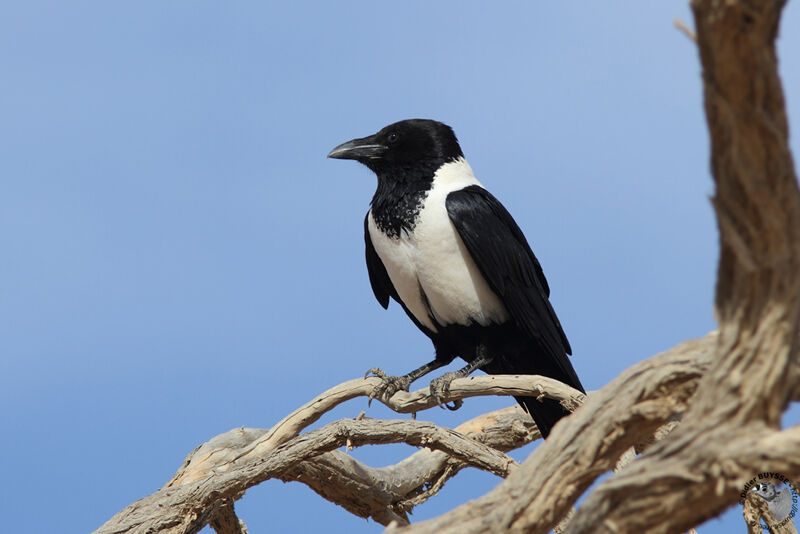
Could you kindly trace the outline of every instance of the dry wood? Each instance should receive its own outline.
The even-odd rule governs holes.
[[[788,145],[788,131],[774,45],[782,1],[721,2],[693,1],[699,48],[704,70],[706,109],[712,143],[712,170],[717,188],[714,204],[720,226],[721,253],[716,296],[716,310],[720,325],[719,341],[710,370],[702,379],[697,399],[693,402],[681,425],[632,467],[597,489],[578,513],[573,524],[575,532],[597,532],[596,517],[601,516],[607,525],[632,530],[646,528],[654,532],[670,532],[696,525],[736,502],[743,483],[759,471],[776,471],[796,481],[800,476],[800,428],[778,431],[780,414],[784,411],[797,385],[792,379],[798,362],[797,339],[800,299],[800,194]]]
[[[204,479],[179,486],[165,487],[154,494],[138,501],[118,514],[96,532],[198,532],[230,498],[237,499],[249,487],[282,474],[296,464],[350,443],[355,446],[399,442],[440,450],[470,465],[504,476],[518,464],[503,453],[452,430],[436,426],[431,423],[409,420],[405,421],[365,420],[340,420],[300,436],[280,447],[267,457],[251,459],[229,470]]]
[[[296,480],[306,484],[322,496],[361,517],[369,517],[386,526],[394,520],[403,525],[409,521],[405,513],[435,494],[444,482],[468,465],[440,451],[422,449],[397,464],[381,468],[369,467],[341,451],[333,451],[299,464],[280,477],[284,481]],[[538,431],[528,416],[517,405],[483,415],[458,426],[455,430],[476,439],[493,448],[503,451],[512,450],[540,437]]]
[[[340,402],[351,397],[358,379],[329,390],[268,431],[240,428],[217,437],[192,452],[176,474],[162,490],[127,507],[97,532],[143,532],[155,525],[167,532],[195,532],[220,511],[221,500],[239,497],[246,488],[272,477],[301,480],[327,498],[362,516],[368,514],[383,524],[406,522],[406,511],[432,494],[418,489],[432,483],[443,482],[464,466],[477,466],[505,476],[513,463],[500,452],[522,445],[539,436],[534,424],[517,407],[482,416],[459,427],[460,433],[416,421],[345,420],[293,438],[286,428],[298,428],[295,418],[309,424],[334,405],[330,397]],[[606,432],[600,438],[620,443],[613,448],[604,447],[605,459],[610,467],[629,446],[644,444],[664,422],[682,411],[704,369],[716,335],[712,333],[704,339],[688,342],[636,366],[602,390],[591,394],[587,402],[592,408],[580,421],[598,420],[598,413],[618,411],[599,432]],[[480,387],[493,394],[541,394],[576,404],[583,395],[565,385],[537,377],[478,377],[453,381],[449,399],[475,394]],[[393,467],[364,472],[364,466],[340,452],[321,454],[342,445],[399,441],[445,451],[421,451]],[[387,402],[408,409],[429,403],[426,389],[411,393],[400,392]],[[262,445],[281,432],[289,441],[270,451]],[[638,432],[620,433],[618,429],[630,420],[638,424]],[[353,498],[354,489],[342,489],[355,480],[361,486],[361,498]],[[320,483],[320,476],[302,477],[303,473],[315,475],[338,473],[336,477]],[[372,385],[358,386],[361,395],[368,396]],[[476,436],[480,443],[464,438],[461,433]],[[399,489],[393,493],[381,489],[394,486]],[[562,515],[569,510],[569,506],[554,513]],[[397,424],[402,430],[386,433]],[[659,399],[668,399],[658,407]]]
[[[377,381],[373,378],[354,380],[333,388],[296,411],[268,431],[240,428],[218,436],[194,450],[169,482],[159,491],[130,505],[102,526],[97,532],[195,532],[222,514],[219,523],[229,520],[232,512],[227,503],[239,498],[247,488],[273,477],[291,477],[290,469],[341,446],[402,442],[443,452],[452,471],[471,465],[505,477],[516,464],[501,451],[521,445],[539,436],[533,423],[520,423],[518,411],[497,413],[478,418],[462,426],[463,431],[479,435],[479,439],[469,439],[459,432],[418,421],[341,420],[314,431],[298,436],[304,425],[309,425],[337,404],[358,395],[368,396]],[[479,394],[481,386],[491,394],[547,396],[572,406],[583,398],[583,394],[563,384],[541,377],[495,376],[456,380],[452,383],[448,401]],[[435,404],[427,389],[412,393],[400,392],[384,402],[410,412]],[[396,502],[399,512],[387,512],[386,505],[376,518],[385,523],[402,518],[405,511],[422,499],[417,495],[402,494]],[[409,492],[432,481],[429,477],[411,487]],[[439,470],[429,473],[432,478]]]
[[[602,389],[589,395],[586,401],[572,416],[556,425],[547,441],[538,447],[516,472],[511,474],[504,483],[485,496],[436,519],[406,527],[409,531],[430,533],[463,531],[470,532],[496,532],[508,527],[526,509],[537,510],[539,523],[530,527],[535,531],[546,531],[558,523],[581,493],[600,475],[614,468],[617,461],[630,447],[645,445],[653,434],[668,420],[685,409],[708,363],[716,342],[716,334],[712,333],[702,339],[685,342],[673,349],[634,366]],[[633,467],[634,462],[620,472],[625,472]]]
[[[572,410],[582,402],[584,394],[560,382],[546,377],[536,376],[478,376],[454,380],[451,384],[449,393],[442,398],[446,403],[471,397],[485,395],[518,395],[547,396],[561,402],[567,409]],[[368,396],[380,382],[379,378],[372,377],[352,380],[328,390],[294,412],[277,424],[263,437],[251,445],[252,448],[242,451],[242,455],[252,454],[261,455],[292,438],[338,404],[359,396]],[[388,407],[399,413],[414,413],[438,406],[438,402],[430,394],[427,387],[411,393],[401,391],[396,393],[389,399],[378,399]]]
[[[373,377],[346,382],[327,390],[293,412],[266,432],[260,431],[257,437],[252,436],[253,429],[240,431],[251,435],[239,437],[227,434],[219,436],[202,445],[188,456],[181,468],[166,486],[175,486],[203,479],[213,473],[219,464],[219,458],[221,454],[228,458],[235,448],[232,461],[244,461],[252,457],[261,458],[280,445],[297,436],[303,429],[317,421],[323,415],[341,403],[357,397],[368,397],[380,380]],[[454,380],[444,401],[448,402],[481,395],[516,395],[545,396],[560,401],[568,410],[574,410],[584,399],[584,394],[560,382],[545,377],[498,375],[494,376],[478,376]],[[389,399],[378,399],[391,409],[401,413],[415,413],[438,405],[426,387],[413,392],[397,392]]]
[[[406,512],[435,493],[422,487],[443,479],[446,473],[454,475],[468,464],[455,460],[444,452],[424,448],[397,464],[381,468],[373,468],[338,450],[331,451],[294,465],[278,477],[284,481],[298,481],[306,484],[320,495],[360,517],[369,517],[386,526],[393,521],[407,523]],[[456,431],[474,438],[491,447],[505,452],[519,447],[541,437],[529,416],[516,405],[482,415],[457,427]],[[267,433],[267,429],[236,428],[211,440],[193,452],[179,472],[184,469],[193,455],[200,454],[210,460],[206,462],[207,476],[230,470],[240,451]],[[211,526],[220,532],[212,519]]]

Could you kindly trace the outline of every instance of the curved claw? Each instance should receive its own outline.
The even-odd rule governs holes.
[[[365,379],[369,377],[371,375],[384,379],[388,378],[387,377],[386,373],[381,370],[380,368],[374,367],[373,367],[366,372],[364,376]]]
[[[370,374],[381,379],[381,383],[374,387],[369,396],[368,407],[371,406],[372,399],[379,398],[390,398],[398,391],[407,391],[412,380],[407,376],[389,376],[379,368],[372,368],[366,373],[365,378],[368,378]]]
[[[452,406],[445,403],[443,406],[449,410],[451,411],[455,411],[462,407],[463,405],[463,400],[459,399],[457,399],[452,402]]]
[[[456,407],[452,408],[447,406],[444,400],[449,393],[450,389],[450,383],[455,379],[461,376],[455,372],[449,372],[431,381],[429,389],[431,395],[440,407],[444,409],[446,407],[449,409],[454,410],[461,406],[462,403],[459,399],[452,404]]]
[[[385,389],[385,382],[387,375],[380,368],[374,367],[365,372],[364,379],[370,378],[370,375],[381,378],[384,382],[374,388],[371,392],[368,397],[368,407],[371,407],[371,403],[373,399],[377,397],[382,391],[382,389]]]

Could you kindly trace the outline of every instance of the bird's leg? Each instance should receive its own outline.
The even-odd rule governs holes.
[[[379,368],[372,368],[365,374],[365,378],[371,375],[377,376],[382,379],[382,383],[375,387],[370,394],[368,404],[375,398],[389,398],[398,391],[408,391],[411,383],[428,373],[449,363],[436,359],[402,376],[389,376]]]
[[[443,406],[451,410],[456,410],[464,403],[460,399],[455,401],[452,407],[442,402],[443,398],[449,394],[450,383],[457,378],[462,378],[468,376],[475,370],[491,362],[493,358],[487,354],[484,345],[479,345],[476,351],[476,357],[463,368],[453,372],[449,372],[431,381],[429,388],[431,394],[440,406]]]

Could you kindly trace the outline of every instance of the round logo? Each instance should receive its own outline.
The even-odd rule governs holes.
[[[795,485],[786,477],[778,473],[765,472],[757,475],[747,482],[741,491],[739,503],[743,505],[748,494],[754,494],[765,501],[777,524],[772,526],[780,526],[794,520],[798,510],[798,492]],[[763,530],[768,531],[770,530],[762,518],[760,522]],[[756,521],[752,521],[752,526],[755,526]]]

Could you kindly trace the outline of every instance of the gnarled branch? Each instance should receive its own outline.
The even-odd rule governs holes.
[[[368,419],[342,420],[298,436],[301,430],[338,404],[356,396],[369,396],[378,379],[354,379],[331,389],[305,405],[267,431],[241,428],[216,437],[192,452],[172,479],[158,492],[134,503],[108,521],[96,532],[197,532],[220,514],[219,522],[230,522],[229,502],[240,498],[246,489],[269,478],[291,478],[291,469],[342,446],[402,442],[441,452],[454,469],[472,465],[505,477],[516,463],[500,451],[509,445],[519,446],[539,435],[532,422],[520,425],[516,416],[505,420],[516,427],[513,432],[497,432],[492,429],[507,413],[486,416],[463,425],[463,430],[477,435],[478,439],[467,438],[462,433],[420,421],[377,421]],[[478,395],[482,388],[491,394],[546,396],[568,403],[579,403],[584,394],[544,377],[500,376],[463,379],[452,382],[448,400]],[[384,402],[410,412],[436,404],[425,389],[412,393],[400,392]],[[382,522],[401,519],[422,493],[405,494],[397,501],[398,511],[394,512],[385,506],[376,513]],[[432,480],[427,479],[409,489],[415,490]],[[491,441],[495,448],[483,442]],[[438,473],[428,472],[432,478]]]

